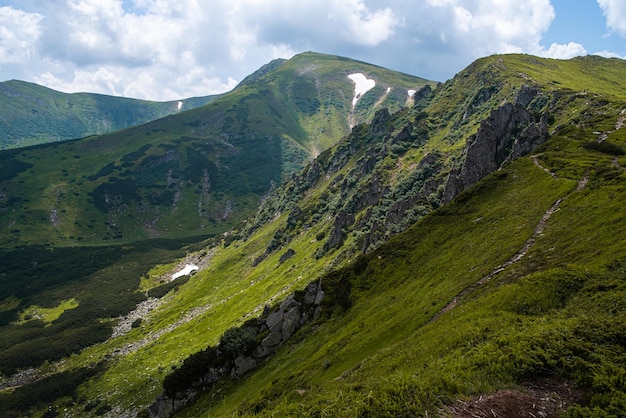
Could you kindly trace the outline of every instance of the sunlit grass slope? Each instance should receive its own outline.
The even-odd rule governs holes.
[[[621,416],[625,400],[623,357],[626,353],[624,340],[625,240],[626,219],[620,207],[626,198],[624,169],[601,153],[584,149],[578,140],[564,134],[542,148],[541,161],[557,174],[554,178],[526,157],[493,175],[369,255],[333,274],[348,278],[352,286],[352,307],[302,331],[269,362],[242,382],[227,382],[211,389],[200,401],[177,416],[233,416],[258,414],[262,416],[441,416],[452,401],[460,397],[484,393],[541,377],[569,379],[589,392],[582,404],[570,409],[571,416]],[[515,256],[556,199],[563,199],[528,253],[461,298],[455,307],[438,317],[437,313],[460,293]],[[566,145],[570,152],[559,168],[545,163],[556,154]],[[589,181],[583,189],[575,188],[585,175]]]

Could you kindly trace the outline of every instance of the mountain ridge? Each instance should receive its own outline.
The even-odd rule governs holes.
[[[130,255],[141,247],[127,245],[128,261],[112,261],[109,277],[102,272],[97,280],[125,281],[116,299],[152,294],[161,296],[159,307],[147,313],[125,334],[87,348],[61,363],[52,363],[36,386],[25,385],[4,400],[15,406],[35,390],[57,384],[66,372],[76,376],[60,396],[47,402],[57,411],[67,408],[79,416],[146,416],[149,405],[166,390],[165,402],[178,407],[177,416],[441,415],[450,413],[455,401],[543,379],[562,379],[587,393],[569,407],[571,416],[617,413],[625,396],[620,384],[623,345],[624,239],[616,232],[624,222],[621,209],[624,196],[624,94],[608,87],[624,84],[626,65],[596,59],[557,61],[519,55],[486,57],[432,90],[426,88],[412,107],[394,112],[378,109],[370,124],[357,124],[346,137],[266,195],[256,214],[233,231],[170,253],[162,249],[163,264],[150,267],[149,250],[140,259]],[[292,309],[312,298],[312,283],[320,283],[324,293],[317,316],[287,339]],[[68,309],[66,285],[58,283],[46,291],[50,305],[68,310],[51,324],[57,326],[86,305]],[[185,363],[214,367],[216,354],[225,377],[216,381],[208,375],[186,375]],[[12,298],[0,293],[4,316],[15,315],[38,301]],[[198,273],[179,282],[168,279],[188,263],[198,263]],[[16,325],[3,332],[35,332],[38,320],[32,319],[31,329]],[[271,327],[281,311],[284,319],[280,333]],[[8,348],[1,359],[4,372],[11,367]],[[276,350],[269,356],[254,350],[260,345]],[[227,361],[219,360],[219,350],[230,352]],[[29,353],[24,342],[19,353]],[[84,283],[83,296],[91,289]]]
[[[256,74],[256,78],[203,106],[113,133],[45,146],[0,153],[5,172],[0,203],[0,223],[9,228],[0,234],[2,246],[11,242],[36,243],[42,237],[54,244],[95,243],[109,241],[129,241],[158,237],[202,236],[225,232],[254,211],[259,199],[288,175],[349,132],[348,120],[365,121],[373,117],[374,109],[385,105],[398,109],[406,104],[409,88],[418,89],[433,82],[326,55],[309,53],[300,55],[287,62],[275,62],[276,67]],[[371,74],[380,85],[360,97],[355,108],[350,109],[355,84],[346,76],[356,71]],[[382,82],[398,87],[398,94],[386,94]],[[43,178],[49,184],[42,191]]]
[[[178,112],[183,108],[192,108],[208,103],[219,95],[183,99],[165,102],[158,102],[92,93],[64,93],[33,83],[17,80],[11,80],[0,83],[0,131],[1,135],[0,150],[80,138],[92,135],[101,134],[148,122]]]

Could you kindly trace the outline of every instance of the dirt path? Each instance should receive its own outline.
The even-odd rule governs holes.
[[[623,109],[620,113],[620,115],[622,116],[618,117],[615,127],[615,130],[618,130],[622,128],[623,127],[626,120],[626,109]]]
[[[616,121],[615,125],[613,130],[609,130],[604,132],[593,132],[599,135],[596,139],[596,142],[600,143],[601,142],[607,140],[609,136],[609,134],[613,133],[623,127],[626,121],[626,109],[622,109],[622,110]]]
[[[214,305],[210,304],[194,308],[187,312],[181,319],[176,322],[149,334],[148,336],[142,339],[125,345],[114,350],[112,354],[117,356],[126,355],[136,351],[145,346],[159,339],[164,335],[189,322],[197,318],[211,309]],[[227,301],[225,299],[222,303]]]
[[[539,158],[539,155],[533,155],[529,158],[531,158],[535,165],[543,170],[547,173],[553,178],[557,178],[556,174],[555,173],[550,171],[549,169],[542,165],[538,158]]]
[[[553,214],[557,211],[563,199],[569,195],[569,194],[557,200],[544,214],[535,227],[533,234],[525,242],[522,248],[506,261],[498,266],[488,274],[456,295],[447,305],[431,318],[429,322],[437,320],[440,316],[456,307],[460,299],[461,299],[484,285],[495,276],[511,265],[521,260],[534,245],[537,237],[541,235],[544,231],[548,221]],[[583,190],[587,186],[588,179],[585,177],[579,181],[575,191]],[[540,167],[539,163],[533,158]]]

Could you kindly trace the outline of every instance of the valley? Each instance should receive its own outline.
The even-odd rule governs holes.
[[[1,389],[2,416],[200,417],[204,416],[461,416],[461,406],[504,393],[532,394],[532,387],[572,387],[578,392],[562,407],[568,416],[619,416],[625,401],[624,378],[625,277],[624,226],[626,132],[624,128],[626,65],[623,60],[585,57],[564,61],[512,54],[483,57],[445,83],[434,83],[339,57],[307,53],[288,61],[273,61],[241,83],[237,89],[206,105],[120,132],[56,144],[2,152],[0,262]]]

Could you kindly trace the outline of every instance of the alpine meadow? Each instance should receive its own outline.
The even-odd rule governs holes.
[[[0,84],[1,130],[8,145],[0,157],[0,417],[488,417],[621,417],[626,407],[626,60],[593,56],[557,60],[519,54],[493,55],[477,60],[443,84],[342,57],[306,52],[287,60],[272,60],[226,94],[166,103],[127,101],[114,97],[67,95],[17,81]],[[9,120],[4,105],[17,102]]]

